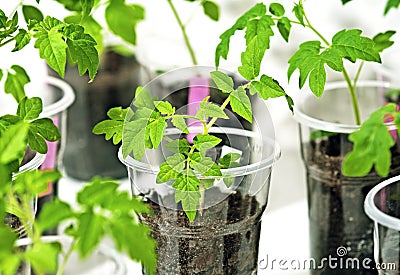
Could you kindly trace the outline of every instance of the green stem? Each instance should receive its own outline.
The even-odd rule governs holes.
[[[168,3],[180,28],[185,42],[187,48],[189,52],[190,56],[192,60],[193,65],[197,65],[198,63],[194,51],[187,34],[186,31],[185,25],[183,23],[177,11],[177,10],[172,2],[172,0],[167,0]]]
[[[206,129],[207,131],[206,133],[205,131],[205,135],[207,133],[210,128],[211,128],[218,118],[217,117],[213,117],[207,125]],[[230,101],[230,98],[229,95],[220,107],[221,110],[224,110],[226,108]]]
[[[343,73],[343,74],[347,83],[348,87],[351,97],[353,108],[355,119],[357,125],[361,125],[361,123],[360,112],[356,94],[355,93],[355,85],[353,85],[349,76],[346,70],[344,68]]]
[[[361,124],[361,119],[358,101],[356,96],[355,91],[356,84],[362,68],[363,64],[361,64],[356,76],[356,77],[353,84],[352,82],[346,70],[347,69],[343,69],[343,74],[348,86],[352,102],[355,119],[356,124],[359,125]],[[322,34],[316,29],[313,27],[305,13],[304,12],[304,17],[307,23],[307,26],[329,47],[331,46],[328,40],[324,38]],[[303,0],[300,0],[300,5],[302,5]]]
[[[74,239],[73,240],[67,252],[64,256],[64,257],[63,261],[61,265],[58,269],[56,275],[61,275],[63,274],[65,269],[70,256],[71,256],[72,253],[77,241],[78,240]]]
[[[362,61],[356,73],[356,75],[353,82],[353,87],[356,87],[356,85],[361,73],[361,71],[365,63],[366,62]]]

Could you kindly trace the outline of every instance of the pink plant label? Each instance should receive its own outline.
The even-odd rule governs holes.
[[[188,115],[195,116],[200,107],[200,102],[205,98],[210,95],[209,83],[209,79],[204,77],[197,76],[190,79],[189,85],[188,100]],[[202,126],[202,123],[194,119],[188,119],[188,126],[191,127]],[[187,135],[187,139],[189,143],[193,143],[193,137],[200,132],[192,131]]]
[[[392,129],[394,130],[389,130],[389,132],[391,135],[395,143],[396,142],[397,142],[398,137],[398,133],[396,129]],[[394,121],[394,117],[391,115],[389,114],[384,117],[384,121],[385,123],[389,123]],[[400,109],[398,104],[396,104],[396,112],[400,111],[398,110]]]
[[[40,170],[52,170],[55,168],[56,164],[57,152],[58,142],[50,142],[46,141],[46,142],[48,149],[45,159],[43,163],[40,168]],[[53,193],[53,183],[49,181],[48,185],[48,189],[46,191],[39,195],[39,197],[41,197],[49,195]],[[54,123],[58,128],[58,120],[56,117],[52,119]]]

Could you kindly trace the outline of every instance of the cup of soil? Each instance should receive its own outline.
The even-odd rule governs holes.
[[[72,251],[67,261],[64,263],[64,256],[69,254],[69,250],[71,246],[72,238],[64,235],[51,235],[47,236],[42,236],[41,240],[47,243],[60,243],[62,251],[59,257],[58,268],[65,264],[65,269],[61,274],[67,275],[92,274],[104,274],[123,275],[127,274],[126,266],[121,256],[111,247],[104,243],[100,244],[88,258],[82,259],[79,256],[76,252]],[[32,241],[28,238],[18,239],[16,243],[17,251],[28,249]],[[23,263],[20,266],[16,275],[28,275],[32,274],[31,269],[29,264]]]
[[[130,155],[125,159],[119,151],[119,159],[126,165],[133,193],[143,199],[151,209],[152,214],[140,216],[141,221],[151,227],[153,237],[157,242],[157,274],[257,274],[259,241],[261,230],[261,219],[267,204],[272,167],[280,155],[279,146],[275,143],[272,121],[264,101],[254,96],[252,103],[253,111],[253,124],[244,126],[234,113],[224,109],[230,120],[218,120],[208,132],[223,140],[217,146],[207,151],[207,155],[217,162],[221,157],[230,152],[240,153],[239,166],[234,168],[222,169],[223,178],[199,176],[201,181],[210,183],[203,192],[199,204],[196,208],[197,214],[193,221],[189,220],[182,208],[181,202],[176,203],[175,196],[176,190],[172,186],[171,182],[155,183],[160,164],[171,154],[166,145],[170,139],[183,138],[190,142],[192,134],[200,133],[203,128],[187,120],[190,134],[185,135],[178,129],[168,126],[163,140],[157,150],[147,150],[141,161],[136,160]],[[167,100],[174,106],[175,100],[178,104],[177,112],[184,114],[191,113],[202,98],[215,92],[210,82],[210,72],[216,68],[198,66],[180,69],[163,74],[144,87],[153,95],[164,95],[158,100]],[[193,94],[198,96],[197,100],[192,98]]]
[[[93,82],[90,83],[88,75],[80,76],[76,67],[68,64],[66,70],[64,80],[71,85],[75,93],[76,99],[70,108],[68,114],[68,121],[65,142],[66,143],[65,152],[63,159],[63,163],[65,174],[70,177],[79,180],[86,181],[91,179],[95,175],[104,177],[121,178],[127,177],[126,169],[119,161],[117,157],[118,148],[111,143],[104,140],[101,136],[97,136],[92,133],[92,129],[98,122],[107,119],[106,113],[111,107],[122,106],[126,107],[130,104],[138,83],[139,71],[139,66],[134,55],[123,55],[118,53],[110,48],[106,48],[100,57],[99,70]],[[57,74],[49,68],[49,74],[56,76]]]
[[[379,267],[379,275],[394,275],[400,273],[400,176],[395,176],[384,181],[373,188],[368,194],[365,201],[364,207],[366,214],[374,221],[375,260]]]
[[[40,154],[27,149],[26,153],[22,162],[19,169],[18,173],[13,174],[13,178],[17,177],[18,175],[27,171],[31,171],[39,168],[43,163],[45,161],[46,155]],[[26,237],[26,230],[23,226],[18,217],[11,213],[8,213],[5,218],[4,222],[12,228],[16,232],[17,232],[20,238]],[[31,203],[32,212],[36,214],[37,208],[37,198],[34,198]]]
[[[365,259],[371,259],[370,267],[374,267],[373,256],[373,222],[368,218],[363,209],[363,205],[366,195],[375,185],[383,180],[374,170],[364,177],[347,177],[342,174],[342,164],[344,157],[352,150],[352,143],[348,140],[349,134],[360,128],[353,121],[353,114],[350,96],[345,82],[335,82],[326,84],[326,90],[320,100],[311,95],[305,96],[295,109],[295,117],[299,123],[302,157],[306,170],[310,240],[310,256],[322,265],[312,270],[314,274],[377,274],[377,270],[349,265],[345,266],[330,266],[322,260],[334,257],[345,262],[357,259],[361,262]],[[367,118],[371,112],[387,103],[386,95],[391,86],[387,83],[380,81],[359,81],[356,93],[358,97],[363,120]],[[396,138],[396,143],[392,149],[392,157],[390,175],[397,175],[400,171],[400,152],[397,135],[393,133],[393,138]]]

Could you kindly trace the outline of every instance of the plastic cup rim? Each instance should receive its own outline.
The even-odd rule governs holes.
[[[260,161],[243,166],[232,168],[225,169],[221,169],[222,174],[225,176],[230,176],[232,177],[246,175],[253,173],[253,172],[272,167],[275,162],[280,158],[281,154],[281,150],[279,144],[275,141],[269,138],[263,138],[262,140],[265,145],[265,142],[273,147],[274,151],[265,158]],[[146,163],[139,161],[135,159],[130,155],[125,159],[123,158],[122,153],[122,147],[120,147],[118,153],[118,157],[123,164],[128,167],[134,168],[138,171],[145,172],[153,174],[157,174],[159,170],[159,167]],[[246,137],[259,137],[256,133],[248,130],[242,129],[233,128],[225,127],[212,127],[209,132],[212,133],[227,133],[221,130],[224,129],[229,129],[229,134],[242,133],[246,133]],[[166,130],[166,134],[177,134],[182,133],[177,129],[171,128]],[[189,127],[190,131],[191,130],[199,127]],[[213,176],[209,177],[204,178],[216,178]],[[202,129],[201,127],[198,129]]]
[[[60,88],[63,94],[61,98],[58,100],[48,105],[43,107],[43,110],[39,117],[51,117],[65,110],[70,106],[71,106],[75,99],[75,94],[71,86],[65,81],[51,76],[47,76],[45,79],[45,83],[49,84],[56,87]]]
[[[333,123],[335,122],[326,121],[314,118],[304,113],[301,109],[308,98],[315,95],[308,95],[299,99],[299,103],[294,105],[294,116],[295,120],[299,123],[307,126],[311,128],[318,129],[325,131],[339,133],[351,133],[359,129],[360,127],[359,125],[351,124]],[[359,81],[356,87],[382,87],[389,88],[391,87],[390,83],[384,81],[371,80],[367,81]],[[342,88],[346,88],[346,82],[342,81],[336,81],[334,82],[330,82],[325,85],[325,90],[330,90]],[[395,130],[396,126],[392,123],[387,123],[389,130]]]
[[[385,187],[400,180],[400,174],[383,181],[372,188],[368,193],[364,202],[364,209],[368,217],[369,217],[377,223],[387,227],[393,229],[400,231],[400,219],[396,218],[385,213],[378,209],[374,202],[374,199],[378,192]]]

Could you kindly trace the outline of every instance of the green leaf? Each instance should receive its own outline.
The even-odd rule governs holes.
[[[33,6],[29,5],[23,5],[22,8],[23,15],[26,23],[29,23],[29,20],[32,20],[43,21],[44,17],[41,11],[37,8]]]
[[[343,62],[340,53],[334,48],[325,50],[321,55],[320,51],[322,48],[319,41],[308,41],[301,44],[298,51],[290,58],[289,63],[290,65],[288,69],[288,78],[289,80],[293,72],[298,68],[300,72],[299,87],[302,88],[306,82],[307,78],[310,78],[310,89],[317,97],[321,96],[324,90],[324,86],[326,81],[326,74],[324,66],[325,63],[333,69],[339,71],[343,71]]]
[[[33,269],[37,272],[39,271],[43,273],[52,273],[56,272],[58,265],[58,256],[61,251],[61,244],[56,242],[52,243],[45,243],[40,241],[34,243],[25,253],[25,257],[27,258],[29,263],[31,264]]]
[[[260,71],[260,65],[266,50],[270,47],[270,37],[274,35],[274,33],[271,27],[275,24],[271,16],[267,16],[265,15],[258,19],[253,19],[248,22],[247,27],[245,38],[246,38],[246,50],[241,55],[241,61],[242,65],[238,69],[239,73],[245,78],[249,80],[253,79],[259,75]]]
[[[30,123],[30,128],[31,130],[36,132],[39,134],[48,141],[53,142],[58,140],[62,137],[57,127],[54,123],[50,118],[39,118],[41,119],[37,119]]]
[[[226,169],[240,166],[240,163],[237,161],[241,159],[241,155],[237,153],[229,153],[220,158],[219,160],[219,164],[221,168]]]
[[[196,209],[199,204],[199,200],[201,196],[199,191],[183,191],[177,190],[175,193],[175,200],[178,204],[180,202],[182,203],[182,207],[184,211],[190,222],[193,222],[197,214],[197,209]],[[193,209],[195,210],[190,210]]]
[[[80,191],[78,192],[77,197],[77,202],[86,208],[89,207],[94,207],[99,206],[104,207],[110,199],[108,195],[117,193],[118,183],[112,180],[103,180],[99,178],[95,178],[87,185]]]
[[[134,158],[139,161],[143,156],[145,151],[146,146],[145,142],[146,132],[146,127],[149,119],[139,119],[137,120],[131,121],[125,124],[123,131],[122,140],[122,149],[123,157],[126,158],[133,150]]]
[[[37,224],[41,231],[47,230],[48,229],[57,227],[61,222],[72,217],[73,216],[73,212],[69,204],[65,203],[58,199],[54,199],[56,200],[49,202],[44,205],[39,214],[37,218]]]
[[[10,126],[0,137],[0,164],[6,164],[19,158],[22,156],[26,149],[27,140],[28,124],[22,122],[15,125]]]
[[[191,147],[191,146],[187,140],[188,139],[176,139],[166,144],[166,148],[170,151],[176,153],[188,153]]]
[[[373,40],[375,44],[376,49],[380,52],[388,48],[394,44],[394,43],[395,42],[390,40],[392,36],[397,32],[394,31],[387,31],[384,33],[378,33],[378,34],[374,36]]]
[[[178,129],[182,131],[184,133],[188,134],[189,132],[188,128],[186,124],[185,119],[183,115],[174,115],[171,120],[172,124]]]
[[[168,182],[168,181],[176,179],[180,173],[182,173],[183,170],[185,166],[185,159],[184,155],[180,154],[175,154],[175,155],[168,157],[166,161],[160,165],[160,170],[157,176],[156,181],[158,183]]]
[[[215,55],[215,64],[217,68],[220,62],[220,58],[227,59],[227,57],[229,50],[230,39],[234,35],[237,30],[243,30],[247,25],[249,20],[254,19],[252,18],[257,18],[266,14],[266,6],[262,3],[258,3],[247,11],[243,15],[239,17],[232,27],[225,31],[220,37],[221,40],[219,44],[217,45]]]
[[[101,216],[96,214],[89,210],[77,216],[78,222],[78,227],[77,232],[78,238],[78,242],[76,246],[80,256],[84,258],[88,256],[94,249],[97,246],[104,235],[104,225],[106,222],[105,218]]]
[[[107,115],[110,119],[115,120],[124,121],[128,111],[128,108],[124,108],[124,109],[121,107],[115,107],[108,110]]]
[[[16,253],[15,248],[15,242],[18,238],[16,233],[11,231],[11,229],[6,225],[1,223],[0,230],[0,273],[6,275],[10,275],[17,274],[17,270],[19,266],[21,261],[20,257],[20,253]]]
[[[375,170],[381,177],[385,177],[388,175],[391,162],[391,153],[390,148],[394,145],[394,141],[384,122],[385,116],[389,113],[394,113],[397,107],[393,104],[388,104],[373,112],[367,120],[361,125],[360,129],[350,135],[349,138],[354,144],[353,149],[344,159],[342,169],[343,174],[347,176],[364,176],[369,173],[373,166],[375,166]]]
[[[150,120],[147,126],[148,132],[152,146],[151,148],[158,148],[158,147],[162,140],[164,135],[164,132],[167,126],[167,124],[164,117],[160,117],[158,118],[151,121],[152,120]]]
[[[384,10],[384,14],[387,15],[388,12],[393,8],[398,8],[400,4],[400,0],[387,0],[387,3]]]
[[[38,153],[45,154],[47,153],[48,147],[44,138],[40,135],[39,135],[35,129],[29,128],[27,141],[31,149],[38,152]]]
[[[64,77],[66,62],[66,50],[68,46],[64,40],[62,33],[60,31],[66,26],[62,22],[54,18],[47,16],[44,21],[34,26],[37,31],[34,35],[36,39],[34,46],[35,48],[39,49],[40,57],[46,60],[49,66],[53,69],[62,77]]]
[[[88,34],[84,33],[84,28],[81,26],[72,24],[74,25],[69,25],[64,29],[63,34],[67,39],[68,51],[71,59],[73,63],[78,63],[78,68],[79,74],[82,75],[87,71],[91,80],[95,77],[99,64],[98,52],[95,46],[97,44],[93,37]]]
[[[128,108],[116,107],[110,109],[107,113],[107,115],[111,120],[105,120],[100,122],[96,124],[92,131],[96,135],[105,134],[105,139],[108,140],[113,139],[113,143],[116,145],[121,142],[123,133],[124,120],[128,112]]]
[[[24,29],[20,29],[18,34],[15,37],[16,44],[12,51],[13,52],[19,51],[20,50],[30,43],[31,39],[31,35],[25,30]]]
[[[261,98],[266,100],[270,98],[275,98],[283,96],[287,95],[286,94],[284,90],[276,80],[266,75],[262,75],[259,81],[253,81],[252,80],[251,85],[259,95]]]
[[[233,91],[234,89],[234,84],[233,79],[224,73],[220,71],[214,71],[210,73],[212,79],[216,85],[218,89],[225,93],[229,93]]]
[[[96,48],[100,56],[103,51],[103,39],[104,39],[102,31],[103,31],[103,27],[90,15],[82,19],[82,15],[79,13],[80,14],[75,14],[64,18],[64,22],[71,24],[78,24],[84,27],[86,33],[90,34],[90,35],[96,42],[95,48]]]
[[[230,107],[231,105],[233,111],[251,123],[252,121],[252,108],[250,100],[242,86],[240,86],[229,95],[230,97]]]
[[[161,114],[168,115],[173,115],[175,112],[175,108],[167,101],[154,101],[154,104],[156,108]]]
[[[196,114],[196,117],[200,119],[206,119],[209,117],[228,119],[228,117],[223,110],[217,105],[207,101],[209,100],[209,96],[205,98],[200,102],[200,107]]]
[[[48,189],[49,182],[54,182],[60,179],[62,175],[59,171],[47,170],[43,171],[39,170],[31,170],[18,175],[14,183],[14,189],[16,193],[22,195],[26,193],[32,195],[32,197],[36,196],[42,193]]]
[[[305,26],[304,20],[305,18],[305,14],[303,5],[298,4],[296,3],[293,9],[293,14],[294,12],[295,16],[299,21],[301,25]]]
[[[289,38],[289,36],[291,28],[291,24],[290,20],[286,17],[283,17],[278,20],[277,26],[280,33],[286,42],[288,42]]]
[[[134,224],[132,218],[121,219],[121,218],[111,222],[110,228],[111,233],[116,245],[117,249],[121,251],[126,251],[131,259],[137,261],[141,262],[146,269],[146,273],[150,275],[155,274],[156,268],[156,262],[157,264],[155,249],[156,251],[156,243],[150,236],[150,230],[145,226],[141,224]]]
[[[133,105],[138,108],[143,108],[154,109],[154,101],[156,101],[156,98],[152,97],[148,90],[140,86],[136,88],[135,94],[135,98],[133,102]]]
[[[175,200],[177,204],[181,201],[182,207],[190,221],[193,221],[195,218],[197,210],[197,206],[199,205],[199,200],[201,196],[199,189],[200,182],[198,178],[197,178],[192,170],[187,169],[178,176],[172,187],[176,189],[175,196]]]
[[[29,124],[28,139],[28,144],[30,145],[31,149],[40,153],[45,154],[48,148],[46,142],[46,141],[54,142],[60,139],[61,135],[58,129],[50,118],[41,118],[34,121]]]
[[[127,5],[124,0],[111,0],[105,10],[105,18],[108,25],[111,31],[115,34],[119,36],[124,40],[132,45],[136,45],[136,27],[137,23],[144,19],[144,9],[139,5]]]
[[[219,166],[215,164],[215,163],[210,157],[202,156],[199,152],[195,152],[195,153],[189,155],[190,161],[189,166],[194,170],[202,175],[207,176],[222,176]]]
[[[269,7],[269,12],[275,16],[281,17],[282,16],[285,14],[285,10],[283,6],[279,3],[271,3]]]
[[[4,84],[4,91],[9,94],[13,94],[11,95],[16,99],[17,103],[25,97],[25,92],[24,88],[26,84],[30,82],[30,79],[25,70],[21,66],[17,65],[12,65],[11,68],[13,70],[8,72],[6,80]]]
[[[332,48],[336,49],[342,58],[346,58],[352,62],[354,62],[358,59],[364,60],[366,61],[381,62],[381,60],[378,49],[375,48],[374,42],[371,38],[361,36],[361,30],[354,29],[352,30],[343,30],[336,33],[332,39]]]
[[[220,16],[220,10],[218,4],[215,3],[215,2],[208,0],[204,0],[206,1],[202,1],[203,10],[205,15],[206,15],[210,18],[215,21],[218,21]]]
[[[214,147],[219,144],[222,140],[220,138],[213,136],[209,134],[198,134],[194,137],[193,142],[197,150],[201,151],[199,152],[204,152],[205,150],[210,149]]]
[[[81,3],[83,16],[82,17],[84,18],[89,15],[90,15],[91,12],[94,6],[94,0],[80,0]]]
[[[19,102],[17,110],[17,115],[24,120],[32,120],[38,118],[41,112],[43,107],[41,98],[37,97],[35,97],[29,98],[25,97]]]
[[[115,120],[104,120],[95,125],[92,132],[97,135],[105,134],[105,139],[107,140],[111,140],[109,139],[113,138],[113,144],[117,145],[117,144],[121,142],[122,139],[124,122],[123,121]]]

